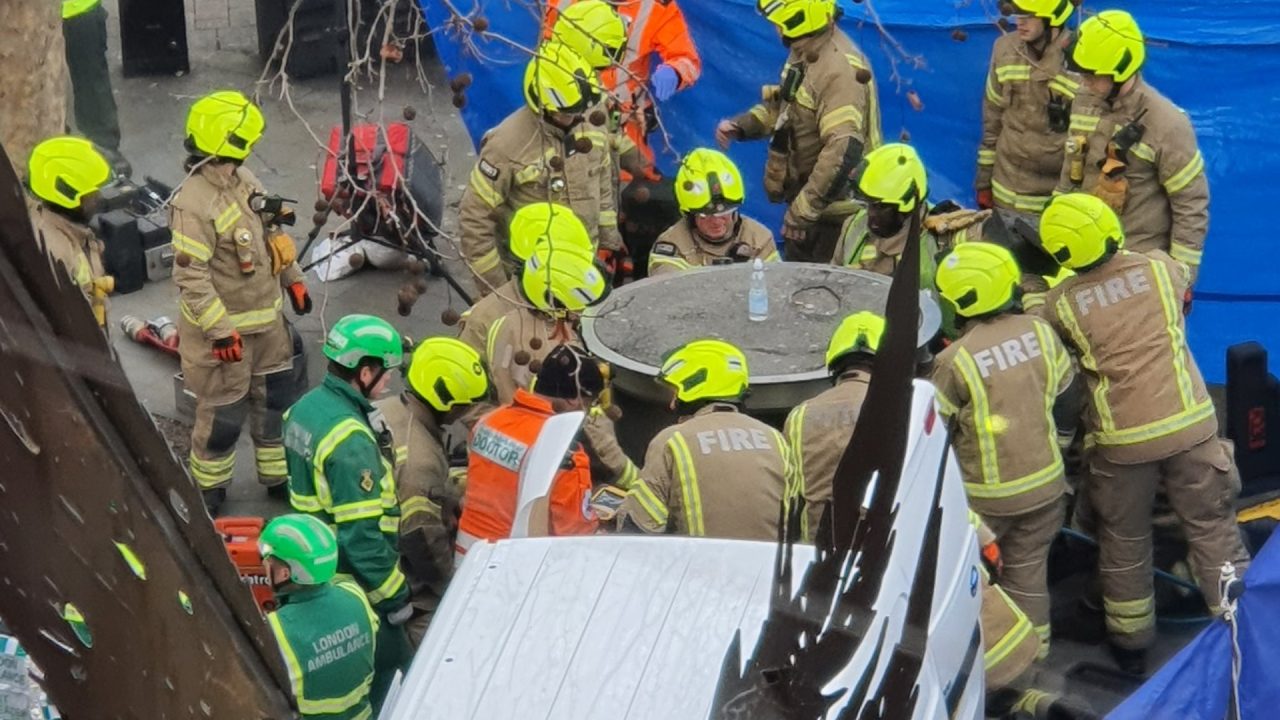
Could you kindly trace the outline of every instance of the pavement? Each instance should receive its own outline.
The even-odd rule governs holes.
[[[191,35],[191,73],[181,76],[122,78],[115,1],[107,1],[111,34],[108,51],[123,137],[121,151],[133,166],[135,181],[150,176],[172,187],[183,179],[183,141],[186,112],[192,100],[217,89],[237,89],[252,95],[263,67],[250,42],[211,41],[207,35]],[[292,231],[299,244],[310,227],[322,154],[321,142],[340,119],[338,78],[328,76],[291,82],[287,101],[263,89],[261,104],[267,123],[265,135],[246,164],[270,191],[297,200],[298,223]],[[364,121],[402,121],[405,106],[416,109],[412,130],[444,164],[447,192],[446,233],[456,224],[456,205],[474,157],[471,140],[451,102],[446,77],[438,64],[424,58],[426,87],[421,86],[412,60],[388,67],[381,101],[378,79],[363,78],[356,92],[355,113]],[[308,283],[317,309],[309,317],[291,318],[306,342],[310,382],[318,383],[325,369],[320,349],[326,328],[343,315],[359,312],[382,316],[413,338],[456,333],[440,321],[441,312],[450,306],[461,312],[467,305],[450,293],[444,281],[433,277],[408,318],[397,315],[397,292],[409,277],[405,272],[364,269],[347,278],[326,284],[309,272]],[[178,371],[177,360],[137,344],[113,330],[112,343],[141,403],[155,416],[183,419],[176,406],[173,377]],[[238,446],[236,478],[222,514],[271,515],[284,509],[283,503],[269,500],[255,479],[252,448],[245,431]],[[112,324],[127,314],[146,318],[177,315],[177,292],[171,281],[148,282],[139,292],[111,297]],[[237,40],[257,38],[252,27],[225,29]],[[338,223],[331,217],[326,232]]]

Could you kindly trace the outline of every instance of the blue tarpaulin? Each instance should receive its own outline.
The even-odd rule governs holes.
[[[1181,720],[1221,720],[1226,717],[1231,682],[1232,652],[1230,627],[1223,621],[1215,621],[1136,692],[1107,716],[1107,720],[1151,720],[1155,718],[1177,718]],[[1255,559],[1244,578],[1246,588],[1238,607],[1238,642],[1242,659],[1240,682],[1240,718],[1273,718],[1280,707],[1280,683],[1275,680],[1275,666],[1280,657],[1280,542],[1274,534]]]
[[[1090,12],[1117,6],[1134,13],[1149,39],[1146,79],[1190,113],[1205,157],[1211,186],[1211,228],[1188,332],[1197,358],[1209,381],[1223,382],[1225,347],[1251,338],[1280,349],[1280,277],[1270,223],[1275,202],[1271,173],[1280,145],[1274,119],[1280,116],[1280,3],[1273,0],[1129,0],[1112,3],[1086,3]],[[970,207],[985,73],[991,45],[997,34],[995,0],[874,0],[873,5],[843,2],[843,28],[870,55],[879,81],[886,139],[907,133],[929,167],[932,199],[952,198]],[[760,85],[776,82],[786,54],[770,25],[756,13],[754,0],[682,0],[681,5],[705,65],[701,81],[659,108],[673,147],[659,160],[669,169],[677,153],[711,143],[716,121],[745,109],[758,98]],[[527,51],[537,41],[539,18],[533,0],[420,0],[436,36],[440,56],[452,75],[468,70],[475,80],[462,115],[474,141],[521,103],[520,82]],[[765,144],[735,145],[730,153],[749,180],[746,212],[778,230],[783,208],[767,204],[760,186]],[[453,9],[464,16],[483,15],[490,23],[487,37],[448,28]],[[922,112],[913,110],[905,95],[913,89],[924,103]],[[869,19],[873,7],[889,36]],[[957,27],[968,33],[964,42],[952,38]]]

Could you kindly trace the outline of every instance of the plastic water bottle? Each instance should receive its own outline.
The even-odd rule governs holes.
[[[765,321],[768,316],[768,294],[763,261],[756,257],[753,261],[748,297],[748,312],[750,321]]]

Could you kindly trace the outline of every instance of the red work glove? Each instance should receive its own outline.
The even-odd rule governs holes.
[[[597,251],[597,259],[606,271],[613,285],[621,284],[632,265],[630,257],[626,250],[613,250],[601,247]]]
[[[305,315],[311,312],[313,306],[307,289],[304,283],[300,281],[287,286],[287,289],[293,308],[298,315]]]
[[[976,194],[976,202],[979,209],[990,209],[994,208],[994,199],[992,190],[989,188],[978,190]]]
[[[243,358],[243,342],[239,333],[233,330],[231,335],[227,337],[216,339],[213,343],[212,354],[216,359],[222,362],[240,362]]]
[[[987,569],[993,583],[999,579],[1003,571],[1003,562],[1000,548],[995,541],[981,547],[981,553],[983,562]]]

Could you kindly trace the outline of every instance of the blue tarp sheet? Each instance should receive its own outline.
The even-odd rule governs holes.
[[[1182,720],[1221,720],[1226,717],[1231,679],[1231,636],[1226,622],[1218,621],[1204,631],[1136,692],[1109,715],[1106,720],[1150,720],[1154,718],[1178,718]],[[1239,643],[1242,659],[1240,684],[1241,718],[1276,718],[1280,700],[1280,683],[1275,680],[1275,668],[1280,655],[1280,541],[1274,533],[1245,574],[1246,590],[1239,603]]]
[[[1225,347],[1252,338],[1280,350],[1280,275],[1271,221],[1275,193],[1272,189],[1273,158],[1280,157],[1280,133],[1275,132],[1275,118],[1280,117],[1280,3],[1273,0],[1127,0],[1111,3],[1088,3],[1091,12],[1116,6],[1133,12],[1150,39],[1145,77],[1192,116],[1206,161],[1212,190],[1211,228],[1188,334],[1197,358],[1209,381],[1223,382]],[[841,24],[871,57],[880,85],[886,138],[906,132],[929,166],[933,200],[952,198],[970,206],[984,78],[991,45],[996,36],[994,0],[876,0],[873,5],[892,41],[869,21],[869,6],[840,0],[847,14]],[[668,168],[678,152],[710,144],[716,121],[746,108],[758,98],[759,85],[776,82],[785,54],[770,25],[755,13],[754,0],[682,0],[682,7],[704,62],[703,78],[696,86],[663,105],[660,113],[674,148],[660,159]],[[452,75],[469,70],[476,79],[462,116],[474,140],[521,103],[520,76],[528,53],[492,36],[499,35],[529,48],[537,41],[539,21],[533,0],[420,0],[436,35],[440,57]],[[760,188],[764,143],[737,145],[730,152],[749,180],[747,212],[776,229],[783,209],[767,203]],[[466,35],[446,28],[453,9],[465,16],[479,14],[489,19],[491,36]],[[916,113],[905,98],[913,89],[925,104]],[[957,27],[969,33],[964,43],[951,37]]]

